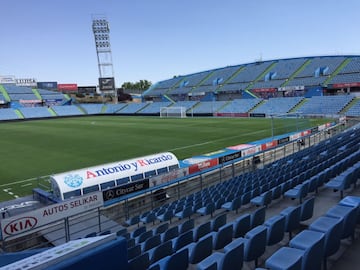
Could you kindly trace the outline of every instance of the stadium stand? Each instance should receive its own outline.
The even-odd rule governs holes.
[[[19,117],[15,112],[15,110],[8,108],[4,108],[6,109],[0,109],[0,120],[12,120],[19,119]]]
[[[123,107],[118,111],[116,111],[116,114],[135,114],[150,104],[148,103],[143,102],[141,103],[132,103],[126,104],[128,105]]]
[[[27,100],[38,100],[38,98],[34,93],[32,89],[27,87],[22,87],[10,85],[4,85],[5,90],[6,90],[9,95],[9,96],[12,101]]]
[[[102,113],[103,105],[104,104],[79,104],[79,106],[83,109],[84,109],[87,114],[100,114]]]
[[[58,93],[53,91],[41,89],[37,89],[37,90],[43,99],[59,99],[63,100],[67,98],[61,93]]]
[[[360,115],[360,99],[357,99],[355,103],[350,109],[346,111],[345,115],[351,117],[359,117]]]
[[[255,109],[251,111],[254,113],[263,113],[267,115],[281,114],[285,114],[291,111],[296,105],[300,103],[303,99],[302,97],[288,97],[286,98],[271,98],[255,108]]]
[[[234,265],[245,270],[254,269],[254,265],[268,269],[355,269],[359,262],[359,219],[360,191],[356,184],[359,178],[358,168],[360,137],[359,129],[354,128],[307,148],[277,160],[213,185],[203,185],[200,190],[172,197],[167,201],[145,210],[136,210],[136,215],[128,216],[126,229],[117,223],[115,227],[89,228],[83,229],[75,236],[93,240],[101,235],[110,235],[113,240],[80,254],[75,253],[69,258],[46,269],[90,269],[94,268],[117,269],[168,269],[234,269]],[[335,115],[344,114],[351,117],[360,117],[360,101],[353,95],[321,96],[303,97],[273,98],[265,99],[251,98],[233,99],[234,95],[245,96],[243,90],[248,89],[294,86],[304,86],[306,92],[312,86],[341,83],[359,83],[360,57],[316,57],[276,60],[236,66],[177,77],[156,84],[143,96],[160,98],[164,94],[172,94],[176,103],[165,102],[95,105],[86,104],[50,107],[59,116],[67,116],[104,113],[113,114],[156,114],[161,107],[170,106],[191,108],[195,114],[230,113],[247,113],[284,114],[296,108],[295,113],[315,115]],[[29,119],[53,116],[46,107],[23,108],[0,108],[0,120],[11,120],[20,119],[19,114]],[[15,254],[0,254],[0,266],[34,255],[48,252],[52,248],[47,248]],[[14,100],[39,98],[32,89],[20,89],[10,86],[5,86],[6,93]],[[214,92],[214,101],[188,100],[190,93]],[[64,95],[39,89],[39,93],[43,99],[65,99]]]
[[[136,113],[143,114],[160,114],[160,111],[161,107],[167,107],[171,105],[173,103],[169,102],[152,102],[154,103],[150,103],[150,104],[139,111]]]
[[[105,107],[105,113],[108,114],[113,114],[120,110],[126,106],[128,105],[126,104],[106,104]]]
[[[226,105],[227,101],[214,101],[212,102],[200,102],[195,106],[193,108],[193,113],[196,114],[212,114],[216,112],[222,107]]]
[[[335,115],[340,113],[345,107],[349,103],[355,98],[351,95],[340,95],[338,96],[315,96],[310,99],[302,106],[297,108],[296,112],[307,115],[314,115],[318,114],[325,115]]]
[[[56,105],[51,107],[55,112],[58,116],[69,116],[80,115],[84,115],[84,113],[78,107],[74,105],[62,106]]]
[[[53,117],[53,116],[49,111],[47,107],[25,107],[23,108],[19,108],[19,110],[23,115],[24,117],[28,119],[35,118],[42,118]]]

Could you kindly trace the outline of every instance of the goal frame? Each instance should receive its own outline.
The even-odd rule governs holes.
[[[160,110],[160,118],[186,118],[186,107],[161,107]]]

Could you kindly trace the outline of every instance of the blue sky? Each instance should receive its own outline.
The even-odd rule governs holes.
[[[321,55],[360,54],[360,33],[358,23],[360,0],[275,0],[271,1],[265,0],[139,0],[1,0],[0,22],[1,26],[0,47],[0,75],[14,75],[18,78],[35,78],[39,81],[57,81],[61,83],[77,83],[81,85],[95,85],[99,76],[94,38],[91,27],[92,15],[101,14],[105,15],[110,25],[110,37],[115,78],[117,87],[126,81],[134,82],[144,79],[155,82],[171,78],[175,75],[184,75],[211,69],[263,60]]]

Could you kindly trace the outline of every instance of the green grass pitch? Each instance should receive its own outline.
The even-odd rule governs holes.
[[[38,185],[38,181],[26,180],[28,179],[105,163],[112,162],[165,151],[171,151],[180,159],[207,153],[230,146],[254,141],[272,136],[272,131],[276,135],[316,125],[326,120],[276,119],[271,124],[271,119],[257,118],[186,118],[180,119],[152,117],[98,116],[92,117],[68,118],[5,123],[0,123],[0,151],[1,155],[0,170],[0,201],[12,199],[17,196],[31,195],[31,190]]]

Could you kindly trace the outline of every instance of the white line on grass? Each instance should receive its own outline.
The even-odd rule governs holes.
[[[21,187],[25,187],[33,185],[32,183],[26,183],[28,184],[21,185]]]
[[[245,134],[241,134],[241,135],[232,136],[218,139],[214,140],[206,141],[206,142],[189,145],[181,147],[174,148],[169,150],[169,151],[173,151],[185,149],[192,148],[198,146],[209,144],[216,142],[227,140],[240,137],[244,135]],[[246,133],[246,135],[250,135],[264,132],[264,130],[258,130],[260,131],[249,132],[251,133]]]
[[[15,182],[7,183],[0,185],[0,187],[11,186],[9,185],[18,184],[24,183],[26,182],[38,180],[39,179],[33,178],[32,179],[28,179]]]

